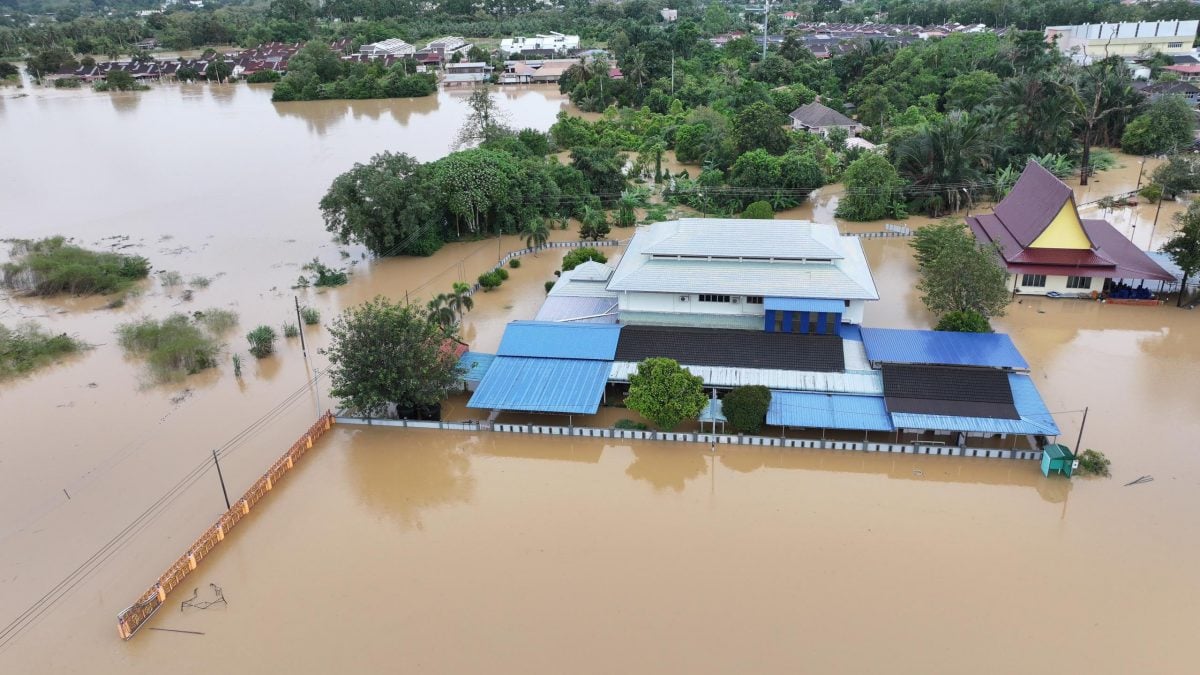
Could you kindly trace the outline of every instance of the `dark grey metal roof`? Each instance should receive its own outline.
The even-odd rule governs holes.
[[[809,127],[854,126],[859,124],[852,119],[816,101],[814,101],[798,108],[790,113],[790,117]]]
[[[894,413],[911,413],[963,417],[980,417],[1010,419],[1019,419],[1006,371],[992,369],[939,367],[884,364],[883,369],[884,394],[888,411]]]
[[[699,366],[718,366],[822,372],[839,372],[844,370],[844,355],[841,337],[834,335],[811,335],[768,333],[756,331],[655,326],[625,325],[620,332],[615,361],[639,362],[649,357],[669,357],[681,363]]]

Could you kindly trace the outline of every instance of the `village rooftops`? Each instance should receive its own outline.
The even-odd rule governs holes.
[[[815,100],[798,108],[789,114],[792,119],[806,127],[813,128],[840,127],[856,127],[859,123],[843,114],[832,109]]]
[[[637,230],[609,283],[608,291],[627,292],[720,294],[850,300],[877,300],[879,296],[858,238],[841,236],[834,225],[788,220],[685,219],[657,223]]]

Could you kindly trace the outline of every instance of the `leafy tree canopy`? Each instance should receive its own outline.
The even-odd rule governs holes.
[[[657,357],[646,359],[639,364],[637,372],[630,375],[629,393],[625,401],[627,407],[643,416],[661,430],[669,431],[685,420],[697,418],[707,404],[702,377],[693,375],[672,359]]]

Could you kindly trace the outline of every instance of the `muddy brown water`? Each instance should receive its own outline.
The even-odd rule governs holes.
[[[871,671],[1192,672],[1197,658],[1200,544],[1196,313],[1183,310],[1024,299],[999,322],[1028,357],[1051,411],[1090,409],[1084,444],[1106,451],[1115,465],[1112,480],[1046,479],[1028,462],[707,447],[341,427],[323,441],[177,593],[150,626],[204,632],[204,636],[146,631],[127,644],[116,639],[115,618],[224,507],[212,468],[0,653],[3,672],[211,671],[216,668],[298,671],[553,672],[790,670]],[[156,268],[215,278],[189,303],[154,280],[122,309],[102,310],[103,299],[1,300],[0,322],[29,317],[92,342],[97,348],[29,378],[0,385],[0,620],[16,618],[207,456],[298,389],[302,394],[226,454],[222,466],[232,494],[240,493],[305,427],[327,392],[302,389],[311,369],[323,367],[324,330],[311,328],[307,365],[297,340],[281,340],[278,355],[254,363],[240,336],[253,325],[293,320],[293,293],[325,315],[378,294],[423,298],[487,268],[516,238],[455,244],[428,259],[367,261],[351,246],[345,259],[324,232],[314,205],[333,175],[385,148],[439,157],[462,119],[464,91],[413,101],[270,104],[263,88],[168,86],[129,96],[52,91],[0,102],[0,145],[14,161],[0,163],[0,232],[5,238],[63,234],[149,256]],[[228,307],[242,315],[229,347],[247,356],[246,374],[238,381],[227,364],[174,385],[150,386],[113,343],[113,326],[131,318],[211,306]],[[506,320],[532,317],[563,251],[548,251],[524,260],[501,289],[479,296],[464,331],[474,349],[494,350]],[[864,241],[882,299],[867,310],[868,325],[927,326],[904,239]],[[503,103],[521,123],[546,129],[566,103],[551,88],[502,89]],[[332,265],[358,260],[349,286],[325,292],[291,290],[300,265],[316,255]],[[223,586],[229,608],[179,612],[178,602],[212,582]],[[1152,206],[1111,215],[1143,247]],[[1106,194],[1133,188],[1136,158],[1091,187]],[[830,219],[838,186],[829,186],[794,215]],[[1058,415],[1067,442],[1073,445],[1080,415]],[[1176,204],[1166,204],[1153,239],[1165,238]],[[1127,488],[1122,484],[1147,473],[1155,481]]]

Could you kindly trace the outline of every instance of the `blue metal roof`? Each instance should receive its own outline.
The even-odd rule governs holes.
[[[723,402],[719,399],[710,399],[697,419],[702,422],[717,422],[724,423],[728,421],[723,412]]]
[[[844,313],[846,308],[843,300],[800,298],[766,297],[764,301],[764,310],[778,310],[804,312],[839,313]]]
[[[778,426],[836,429],[890,431],[894,428],[889,419],[883,397],[772,390],[772,397],[766,419],[768,424]]]
[[[482,380],[487,371],[496,357],[492,354],[468,351],[463,354],[459,361],[459,366],[467,372],[460,379],[470,382],[476,382]]]
[[[496,355],[510,357],[532,357],[554,359],[575,359],[609,361],[614,359],[621,326],[608,324],[583,324],[531,321],[514,321],[507,325]]]
[[[961,417],[904,413],[891,413],[892,421],[896,427],[901,428],[972,432],[1054,436],[1059,434],[1060,430],[1041,398],[1031,378],[1025,374],[1010,373],[1008,377],[1013,394],[1014,404],[1020,419],[1009,419]]]
[[[939,331],[872,328],[863,327],[861,333],[868,359],[872,362],[896,363],[932,364],[1028,369],[1028,365],[1008,336],[1000,333],[964,333]]]
[[[840,335],[843,339],[861,343],[863,340],[860,326],[856,324],[843,324],[840,328]]]
[[[467,406],[473,408],[576,414],[593,414],[598,410],[611,365],[608,361],[497,356],[487,371]]]

